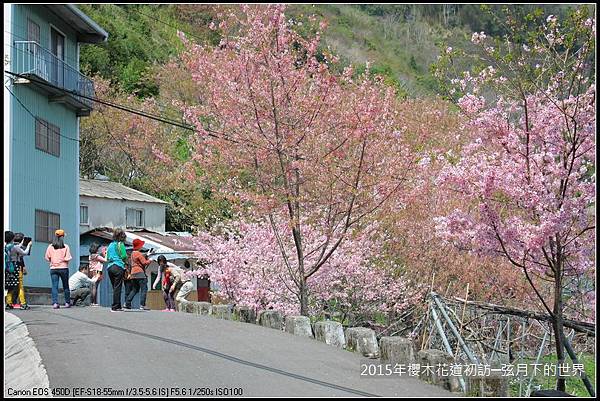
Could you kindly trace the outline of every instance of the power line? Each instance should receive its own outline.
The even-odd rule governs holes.
[[[4,30],[4,33],[7,33],[12,36],[18,39],[21,39],[25,41],[30,41],[30,39],[28,38],[26,38],[15,33],[10,31]]]
[[[48,122],[40,119],[31,112],[20,100],[11,90],[6,84],[5,87],[11,94],[15,99],[36,121],[38,121],[48,129],[51,129]],[[107,123],[104,114],[100,111],[108,134],[116,144],[120,147],[124,154],[129,155],[129,153],[122,146],[120,142],[113,136]],[[139,171],[143,171],[136,162],[134,158],[128,156],[131,162],[135,168]],[[60,132],[53,131],[60,136],[67,139],[71,140],[75,142],[81,143],[83,141],[61,135]],[[156,191],[160,193],[160,188],[151,180],[150,180]]]
[[[20,100],[11,90],[6,84],[5,87],[11,94],[15,99],[36,121],[38,121],[48,129],[51,129],[48,122],[40,119],[31,112]],[[122,146],[120,142],[113,136],[107,123],[104,114],[100,111],[108,134],[116,144],[120,147],[124,154],[128,155],[129,153]],[[83,141],[72,138],[63,135],[58,132],[57,134],[62,137],[71,140],[75,142],[81,143]],[[134,167],[140,171],[143,171],[132,157],[129,158]],[[152,181],[150,181],[153,185],[156,191],[160,193],[160,188]]]
[[[69,90],[65,88],[54,85],[42,80],[34,79],[30,76],[25,76],[8,71],[4,72],[18,77],[29,79],[36,83],[50,87],[65,93],[95,102],[127,112],[151,119],[160,122],[191,131],[195,133],[201,133],[193,127],[181,121],[177,121],[166,117],[138,110],[131,107],[122,105],[94,97],[83,95],[74,90]],[[261,148],[257,144],[247,141],[237,140],[224,136],[219,136],[205,129],[203,133],[211,137],[228,141],[234,143],[245,143],[249,146],[255,148]],[[146,14],[136,9],[132,10],[144,16],[155,20],[165,25],[175,29],[180,30],[179,28],[163,21],[155,17]],[[24,49],[20,49],[13,45],[12,48],[25,54]],[[7,31],[4,31],[14,36],[24,38]],[[189,35],[201,41],[203,40],[193,35]],[[78,70],[73,68],[77,73],[81,73]]]
[[[39,122],[46,127],[47,130],[51,130],[57,134],[61,137],[68,139],[75,142],[80,142],[82,141],[63,135],[59,132],[54,131],[49,125],[49,123],[44,120],[41,119],[32,113],[20,100],[11,90],[8,86],[5,85],[5,87],[15,99],[35,120]]]
[[[131,113],[172,125],[176,124],[179,127],[198,132],[192,128],[184,126],[176,122],[171,122],[167,120],[158,118],[151,115],[147,115],[134,109],[129,109],[123,106],[88,97],[77,94],[73,91],[69,91],[51,84],[47,84],[48,86],[55,88],[74,95],[90,99],[90,100]],[[39,121],[48,129],[50,129],[47,123],[40,119],[27,108],[9,87],[5,85],[5,87],[20,105],[34,118]],[[20,74],[16,74],[9,71],[4,72],[6,73],[21,78],[25,78],[37,83],[45,84],[45,82],[35,80],[30,77],[26,77]],[[79,140],[65,136],[59,133],[58,135],[75,142],[82,142]]]
[[[49,87],[64,93],[79,97],[127,112],[181,128],[200,134],[205,134],[211,137],[238,144],[242,142],[251,147],[256,148],[260,148],[260,146],[255,143],[247,141],[242,141],[227,137],[217,135],[207,130],[200,132],[192,126],[186,125],[182,122],[171,120],[159,115],[152,114],[115,103],[93,97],[83,95],[74,90],[69,90],[30,76],[27,76],[9,71],[5,71],[5,73],[15,77],[23,78],[41,85]]]
[[[136,161],[134,157],[131,156],[130,152],[126,151],[123,147],[120,141],[119,141],[113,136],[109,126],[106,120],[104,113],[100,110],[100,114],[102,117],[106,130],[108,134],[126,156],[127,156],[134,168],[143,173],[144,173],[144,170],[140,168]],[[148,180],[154,188],[157,194],[161,192],[160,187],[152,180]]]
[[[99,103],[114,107],[120,108],[121,110],[136,113],[140,113],[149,118],[158,118],[162,122],[178,126],[182,128],[194,131],[193,127],[186,125],[182,122],[169,119],[163,116],[156,115],[138,110],[127,106],[121,105],[95,97],[90,97],[82,94],[74,90],[69,90],[63,87],[57,86],[41,79],[35,79],[30,76],[26,76],[9,71],[5,71],[5,73],[22,78],[24,78],[39,84],[47,86],[60,91],[66,93]],[[18,52],[30,54],[25,51],[14,46],[10,46]],[[69,67],[74,71],[81,75],[81,73],[73,68]]]
[[[5,87],[11,94],[15,99],[36,121],[38,121],[48,129],[51,129],[48,122],[40,119],[31,112],[20,100],[11,90],[6,84]],[[122,146],[120,142],[113,136],[107,123],[104,114],[100,111],[108,134],[116,144],[120,147],[124,154],[128,155],[129,153]],[[83,141],[72,138],[63,135],[59,132],[53,131],[60,136],[67,139],[71,140],[75,142],[81,143]],[[140,171],[143,171],[132,157],[129,158],[134,167]],[[156,191],[160,193],[160,188],[152,181],[150,181],[153,185]]]
[[[35,42],[30,39],[31,38],[26,38],[22,36],[10,31],[4,30],[4,33],[7,33],[17,39],[20,39],[24,41],[28,41]],[[65,54],[65,57],[67,59],[73,63],[75,63],[76,60],[77,59],[69,55]],[[12,45],[8,46],[11,47],[17,50],[21,50]],[[38,43],[38,45],[45,50],[47,50],[40,44],[42,43]],[[14,25],[19,26],[23,28],[23,26],[18,24]],[[65,53],[66,53],[66,47],[65,49]]]
[[[182,29],[181,28],[171,24],[163,21],[153,16],[143,13],[138,10],[135,9],[131,10],[139,14],[152,19],[167,26],[177,30],[185,34],[187,38],[188,37],[191,37],[197,40],[199,45],[200,44],[204,42],[207,42],[207,38],[203,38],[194,34],[188,33],[190,32],[186,32]]]
[[[5,87],[20,105],[37,121],[38,121],[48,129],[50,130],[49,123],[45,121],[40,119],[32,113],[10,89],[6,84]],[[120,142],[114,136],[110,130],[106,121],[106,118],[102,112],[100,111],[103,120],[108,134],[116,144],[120,147],[124,154],[130,154],[123,147]],[[142,170],[134,159],[130,157],[129,159],[135,168],[142,172]],[[65,136],[58,132],[57,134],[62,137],[70,140],[76,142],[80,143],[82,141],[76,139]],[[151,181],[154,186],[156,191],[160,193],[159,187],[152,181]]]
[[[83,75],[79,69],[75,67],[66,60],[61,59],[49,50],[43,47],[40,43],[33,41],[23,41],[26,42],[31,42],[29,43],[20,43],[23,44],[27,44],[27,49],[18,47],[16,45],[16,41],[11,45],[4,46],[11,48],[15,51],[26,57],[30,57],[34,54],[34,57],[40,57],[39,53],[41,52],[42,54],[49,55],[54,58],[61,63],[53,63],[54,66],[62,65],[62,67],[59,67],[70,73],[74,73],[76,74]],[[14,61],[11,58],[11,62],[18,62],[19,60],[19,54],[14,54],[15,58]],[[52,63],[52,61],[48,61],[47,57],[41,56],[42,60],[47,63]],[[35,46],[32,50],[31,44],[35,44],[40,50],[40,52],[35,51]]]
[[[193,37],[194,38],[200,42],[204,41],[206,39],[203,39],[195,35],[184,32],[183,30],[176,26],[172,25],[157,18],[153,16],[145,14],[138,10],[134,9],[133,11],[139,14],[152,19],[158,22],[175,29],[182,32],[187,36]]]
[[[171,125],[191,131],[195,133],[201,133],[191,126],[179,121],[172,120],[163,116],[144,112],[133,108],[97,98],[86,96],[75,91],[60,87],[41,80],[33,79],[29,76],[25,76],[8,71],[4,72],[19,77],[28,79],[33,82],[53,88],[72,95],[79,97],[127,112],[151,119],[160,122]],[[172,28],[182,31],[177,27],[152,16],[146,14],[134,9],[133,11],[145,16]],[[211,137],[228,141],[235,143],[241,142],[231,138],[223,137],[214,134],[209,131],[205,130],[204,133]],[[8,31],[4,31],[15,37],[24,39],[26,38]],[[25,53],[23,49],[18,48],[13,44],[11,47],[15,50]],[[252,147],[260,147],[253,143],[243,141]],[[201,39],[194,35],[189,35],[201,41]],[[80,72],[73,68],[74,71]]]
[[[44,81],[36,79],[30,76],[27,76],[9,71],[5,71],[5,73],[15,77],[23,78],[31,81],[35,83],[43,85],[68,94],[95,102],[124,111],[161,122],[179,127],[185,129],[197,132],[194,128],[188,125],[185,125],[181,122],[170,120],[162,116],[158,116],[125,106],[97,98],[84,95],[79,93],[74,90],[69,90]],[[217,137],[213,133],[212,136]]]
[[[25,76],[21,74],[17,74],[10,71],[5,71],[5,74],[9,74],[17,77],[24,78],[39,84],[44,85],[63,92],[102,104],[145,117],[157,120],[158,121],[192,131],[197,132],[194,128],[180,121],[173,120],[163,116],[150,113],[135,109],[131,107],[122,105],[95,97],[86,96],[74,90],[69,90],[63,87],[57,86],[43,80],[34,79],[30,76]],[[27,53],[27,52],[15,46],[9,46],[17,51],[23,53]],[[70,69],[79,74],[82,73],[69,65]],[[218,137],[215,135],[209,133],[209,136]]]
[[[36,83],[47,86],[60,91],[66,93],[79,97],[127,112],[155,120],[156,121],[171,125],[191,131],[195,133],[200,133],[191,126],[179,121],[172,120],[163,116],[153,114],[142,111],[126,106],[115,103],[94,97],[90,97],[79,93],[75,90],[71,90],[51,84],[42,80],[35,79],[30,76],[25,76],[21,74],[17,74],[10,71],[5,71],[5,74],[27,79]],[[13,92],[9,90],[13,96],[25,109],[29,111],[20,101]],[[11,45],[13,49],[22,53],[26,53],[24,50]],[[216,138],[220,137],[207,131],[208,135]],[[21,37],[10,32],[4,31],[16,37]],[[238,142],[230,139],[222,138],[231,141]],[[72,69],[78,73],[81,73],[75,69]]]

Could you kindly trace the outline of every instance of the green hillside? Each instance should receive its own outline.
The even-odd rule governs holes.
[[[216,34],[207,28],[208,24],[214,17],[209,7],[198,5],[159,5],[137,4],[127,5],[98,4],[78,6],[109,33],[109,38],[106,44],[82,46],[80,58],[81,69],[88,74],[98,74],[130,93],[134,93],[141,97],[148,97],[158,94],[159,89],[151,67],[166,62],[184,48],[176,33],[178,29],[195,36],[198,41],[214,42]]]
[[[415,97],[427,94],[435,93],[435,83],[429,73],[429,65],[435,61],[438,53],[438,45],[445,41],[461,41],[466,39],[466,32],[461,28],[444,27],[436,23],[431,23],[424,19],[411,16],[405,17],[400,11],[400,6],[382,6],[377,10],[355,5],[295,5],[290,7],[291,12],[304,15],[311,13],[322,16],[330,23],[324,38],[326,43],[348,63],[364,65],[367,60],[371,62],[373,71],[387,76],[406,92],[408,96]]]
[[[472,32],[482,30],[493,35],[502,35],[502,22],[478,5],[405,5],[393,5],[293,4],[288,6],[287,15],[300,23],[313,14],[328,21],[329,26],[324,36],[324,43],[340,56],[343,64],[351,63],[364,66],[365,61],[370,61],[372,71],[386,76],[389,83],[398,87],[402,93],[410,97],[436,94],[436,84],[430,73],[430,65],[436,61],[440,45],[463,46],[469,41]],[[81,61],[83,70],[90,74],[98,74],[121,86],[125,91],[143,97],[156,95],[160,91],[151,67],[164,63],[183,48],[176,33],[179,29],[198,42],[218,43],[218,33],[207,28],[210,22],[217,19],[217,5],[158,5],[136,4],[127,5],[98,4],[79,6],[111,34],[106,44],[82,46]],[[563,14],[569,6],[563,5],[518,5],[525,13],[537,7],[545,14]],[[494,14],[501,15],[503,6],[494,6]]]

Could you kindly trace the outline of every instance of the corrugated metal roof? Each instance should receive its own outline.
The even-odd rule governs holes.
[[[70,4],[54,4],[44,6],[65,21],[66,23],[78,33],[78,42],[87,43],[99,43],[106,42],[108,37],[108,33],[89,17],[75,6]]]
[[[130,247],[134,239],[138,238],[144,240],[145,244],[142,249],[149,249],[153,248],[155,253],[150,259],[155,260],[161,253],[169,260],[197,259],[194,253],[197,249],[191,244],[181,241],[181,237],[174,235],[167,235],[147,230],[125,230],[126,235],[125,246]],[[112,241],[112,228],[102,227],[81,233],[81,235],[90,235],[101,238],[108,241]],[[81,256],[89,256],[89,247],[83,247],[80,251]]]
[[[163,235],[159,233],[128,231],[141,237],[145,240],[149,240],[162,246],[173,250],[174,251],[196,251],[196,248],[192,245],[185,241],[185,239],[179,236],[175,235]]]
[[[85,196],[94,197],[116,199],[155,203],[165,204],[168,203],[152,196],[125,186],[119,183],[107,181],[80,178],[80,196]]]

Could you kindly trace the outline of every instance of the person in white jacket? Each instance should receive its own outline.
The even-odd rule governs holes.
[[[91,304],[91,288],[97,279],[96,275],[92,280],[88,276],[88,265],[81,265],[79,271],[73,274],[69,279],[69,285],[71,305],[76,305],[79,300],[82,300],[83,307]]]
[[[175,278],[170,290],[173,294],[178,288],[179,290],[175,298],[175,302],[179,302],[187,297],[187,296],[193,289],[193,284],[188,274],[190,270],[190,263],[186,260],[184,265],[185,269],[174,270],[173,275]]]

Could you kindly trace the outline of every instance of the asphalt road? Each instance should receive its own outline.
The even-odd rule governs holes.
[[[44,306],[33,306],[27,311],[11,311],[25,323],[36,345],[46,369],[51,389],[66,389],[73,397],[76,388],[83,388],[81,395],[134,396],[173,396],[186,394],[201,395],[286,396],[393,396],[412,397],[453,396],[449,392],[411,377],[361,377],[361,363],[368,361],[355,353],[335,348],[317,341],[254,325],[183,313],[173,313],[154,311],[132,311],[112,313],[106,308],[81,307],[55,310]]]

